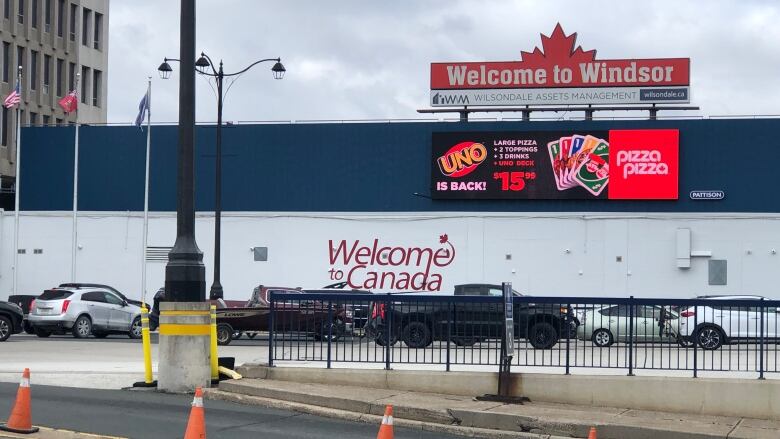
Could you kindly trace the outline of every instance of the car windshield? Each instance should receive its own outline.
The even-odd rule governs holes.
[[[43,300],[57,300],[64,299],[71,296],[73,292],[62,290],[47,290],[37,298]]]

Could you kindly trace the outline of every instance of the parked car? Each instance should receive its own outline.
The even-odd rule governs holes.
[[[718,349],[724,344],[738,341],[755,340],[762,336],[768,339],[777,339],[780,335],[777,330],[778,326],[777,308],[760,307],[758,303],[754,306],[737,306],[727,305],[718,302],[725,300],[737,300],[760,301],[765,297],[754,295],[724,295],[722,296],[698,296],[697,299],[711,300],[713,303],[703,306],[692,306],[681,310],[680,314],[679,329],[680,335],[691,340],[703,349],[710,350]],[[762,317],[763,313],[763,332],[760,324]]]
[[[137,306],[140,308],[142,304],[142,302],[138,300],[130,299],[118,290],[108,285],[95,283],[63,283],[58,286],[61,288],[98,288],[106,290],[113,293],[118,296],[129,304]],[[151,309],[148,303],[145,303],[147,309]]]
[[[629,305],[608,305],[601,307],[589,308],[583,312],[577,332],[579,339],[592,341],[596,347],[607,347],[618,341],[628,341],[631,318]],[[657,341],[669,341],[670,337],[675,338],[674,329],[677,325],[678,315],[669,309],[658,306],[637,306],[634,308],[633,323],[634,341],[644,342]]]
[[[426,302],[422,304],[411,302],[394,302],[390,317],[384,303],[378,302],[373,303],[366,330],[378,345],[394,344],[400,338],[409,348],[423,348],[428,346],[435,340],[450,340],[461,346],[470,346],[489,338],[500,338],[503,332],[504,316],[503,302],[490,303],[456,302],[451,306],[446,302]],[[553,304],[518,303],[514,303],[514,333],[517,338],[526,338],[535,349],[550,349],[557,343],[562,333],[565,338],[572,334],[572,327],[576,327],[576,320],[566,307]],[[487,284],[469,284],[456,286],[454,292],[455,296],[503,296],[502,286]],[[389,332],[386,324],[388,318],[392,324]],[[521,296],[517,291],[513,291],[514,295]],[[386,341],[388,331],[391,338]]]
[[[23,327],[24,331],[29,334],[34,334],[32,327],[27,320],[28,315],[30,310],[30,306],[32,302],[38,295],[10,295],[8,301],[17,305],[22,308],[24,314],[24,318]]]
[[[0,301],[0,342],[6,341],[12,334],[16,334],[22,331],[23,325],[24,313],[20,306],[9,302]]]
[[[345,307],[341,306],[334,307],[332,325],[328,326],[328,309],[322,302],[314,300],[307,300],[302,296],[301,300],[275,303],[275,331],[286,332],[309,332],[313,333],[315,340],[326,340],[337,341],[344,333],[347,320]],[[261,285],[255,288],[246,306],[241,308],[223,308],[217,310],[217,340],[219,345],[228,345],[236,332],[251,332],[268,331],[270,308],[269,296],[272,292],[305,295],[302,289],[279,287],[269,287]]]
[[[114,293],[102,288],[88,287],[68,287],[45,290],[32,304],[28,319],[38,337],[47,337],[53,333],[62,334],[70,332],[77,338],[85,338],[92,334],[98,338],[103,338],[110,334],[121,333],[135,339],[141,337],[141,310],[139,306],[129,303]]]

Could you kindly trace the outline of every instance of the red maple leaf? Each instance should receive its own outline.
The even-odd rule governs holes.
[[[536,64],[546,64],[555,62],[560,63],[566,63],[587,62],[595,60],[596,50],[584,51],[580,45],[575,48],[576,42],[576,33],[566,36],[559,22],[549,37],[541,34],[542,45],[543,51],[536,47],[532,53],[521,51],[521,61]]]
[[[440,244],[444,244],[448,242],[448,235],[446,234],[442,234],[444,235],[440,235],[439,240]]]

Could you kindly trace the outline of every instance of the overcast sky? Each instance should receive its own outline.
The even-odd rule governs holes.
[[[239,78],[227,96],[224,112],[226,121],[383,119],[422,118],[415,110],[429,107],[430,63],[445,61],[499,61],[520,60],[520,53],[541,45],[540,32],[549,35],[558,21],[567,34],[577,31],[577,43],[587,50],[596,49],[598,59],[691,57],[691,104],[700,106],[702,115],[780,114],[780,49],[780,2],[769,0],[632,1],[412,0],[381,1],[263,0],[198,0],[197,48],[217,60],[224,59],[226,72],[238,71],[255,60],[280,56],[288,72],[283,80],[274,80],[270,71],[272,63],[261,64]],[[133,121],[149,75],[153,77],[153,122],[176,122],[178,115],[178,65],[173,64],[174,77],[164,82],[156,71],[164,56],[179,58],[179,0],[110,0],[108,121],[116,124]],[[216,120],[216,97],[205,79],[197,78],[197,121]]]

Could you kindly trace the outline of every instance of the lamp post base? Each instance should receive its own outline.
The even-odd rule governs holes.
[[[223,299],[224,295],[222,284],[217,281],[215,281],[211,287],[210,289],[209,298],[211,300],[216,300]]]
[[[194,391],[196,387],[208,388],[211,383],[210,347],[211,341],[211,327],[210,304],[206,302],[163,302],[160,306],[159,351],[158,377],[157,388],[161,391],[173,393],[188,393]]]

